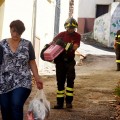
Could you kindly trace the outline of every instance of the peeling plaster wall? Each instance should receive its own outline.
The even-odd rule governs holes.
[[[109,47],[113,47],[113,43],[114,41],[115,35],[118,29],[120,29],[120,4],[119,2],[116,2],[112,3],[110,12],[102,16],[95,19],[94,26],[94,39],[98,40],[100,42]]]
[[[110,33],[109,46],[113,46],[113,43],[117,30],[120,30],[120,3],[119,3],[113,14],[111,18],[110,29]]]
[[[104,44],[107,46],[108,46],[109,35],[110,31],[110,18],[111,14],[109,13],[108,13],[104,15],[100,17],[99,16],[96,20],[95,18],[94,27],[94,39],[95,39]]]

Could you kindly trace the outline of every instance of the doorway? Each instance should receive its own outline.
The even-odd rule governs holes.
[[[108,13],[109,7],[109,5],[96,5],[96,18],[106,13]]]

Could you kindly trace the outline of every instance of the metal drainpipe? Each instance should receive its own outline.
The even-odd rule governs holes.
[[[35,48],[35,44],[36,30],[36,20],[37,6],[37,0],[34,0],[33,7],[33,11],[32,24],[33,24],[32,27],[33,25],[32,30],[32,39],[34,50]]]

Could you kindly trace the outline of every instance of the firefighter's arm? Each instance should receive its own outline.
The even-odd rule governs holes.
[[[79,45],[75,43],[74,45],[73,43],[73,50],[75,50],[76,51],[79,46]]]
[[[115,50],[116,48],[116,40],[114,40],[114,45],[113,46]]]
[[[65,46],[65,50],[68,51],[75,50],[73,51],[78,50],[76,49],[80,46],[76,43],[72,44],[74,43],[67,43]]]

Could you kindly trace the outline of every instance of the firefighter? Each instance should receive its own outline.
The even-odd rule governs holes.
[[[116,59],[117,67],[117,71],[120,71],[120,30],[118,30],[114,41],[114,47],[116,55]]]
[[[64,107],[64,101],[66,101],[66,108],[72,108],[73,95],[74,89],[75,71],[75,65],[76,63],[74,57],[75,59],[75,53],[76,49],[80,46],[81,35],[75,31],[78,26],[78,24],[75,19],[71,17],[72,18],[67,19],[64,25],[64,26],[66,30],[58,34],[53,40],[54,41],[55,41],[60,38],[61,39],[63,40],[65,44],[65,48],[63,52],[54,60],[56,68],[56,72],[57,88],[57,93],[56,100],[57,98],[57,103],[54,107],[54,109],[63,109]]]

